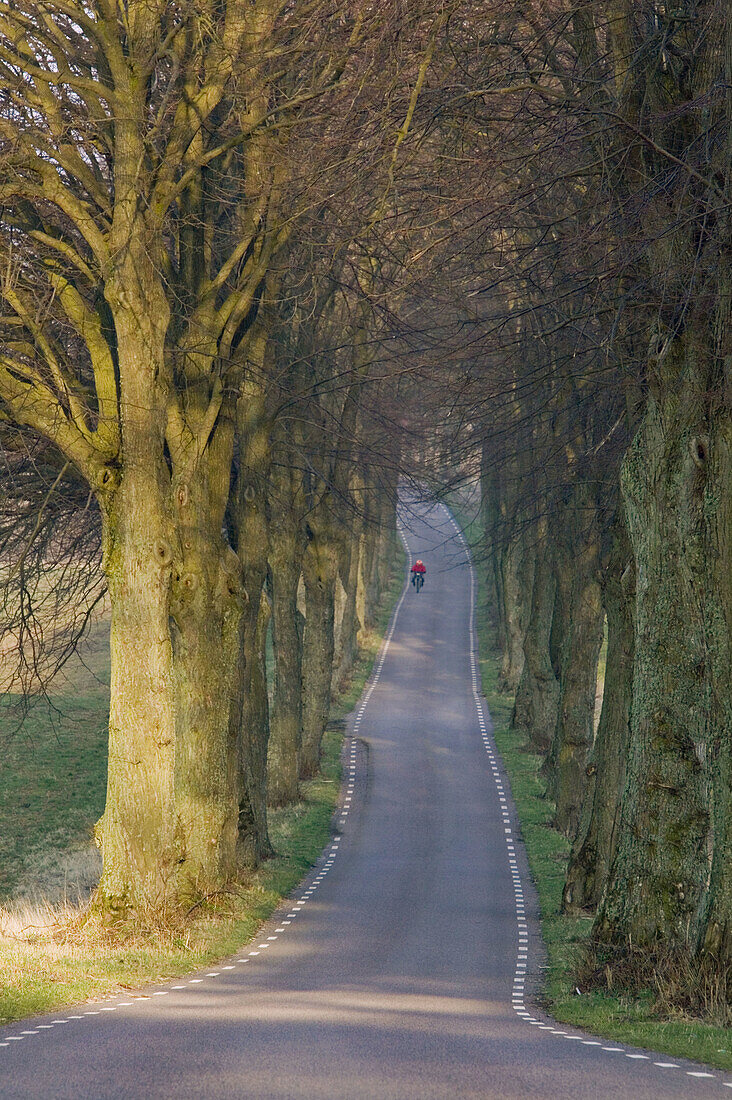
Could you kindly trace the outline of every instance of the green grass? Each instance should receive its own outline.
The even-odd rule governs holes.
[[[106,927],[93,919],[80,919],[78,913],[28,909],[14,918],[0,912],[0,1024],[185,974],[233,953],[254,936],[260,926],[295,888],[319,856],[330,835],[340,783],[343,721],[362,693],[395,602],[404,582],[404,556],[400,549],[375,629],[362,633],[360,652],[349,683],[332,708],[331,722],[324,738],[321,776],[304,784],[302,802],[270,814],[270,835],[277,854],[230,893],[216,897],[183,920],[149,930]],[[26,730],[10,741],[13,764],[5,762],[0,776],[2,804],[0,828],[13,829],[12,870],[5,871],[7,887],[30,871],[23,849],[24,828],[34,837],[36,860],[42,861],[44,823],[53,840],[45,855],[88,840],[90,826],[100,812],[103,793],[104,726],[106,719],[106,693],[100,689],[98,698],[71,698],[65,722],[53,729],[39,710]],[[13,823],[13,808],[5,798],[29,802],[19,815],[21,823]],[[65,824],[64,797],[75,810]],[[32,746],[34,763],[24,758],[23,745]],[[54,791],[53,800],[45,801],[47,791]],[[37,921],[36,931],[26,926]],[[12,774],[16,766],[23,776]],[[77,784],[78,793],[68,793]]]
[[[63,893],[64,873],[73,875],[79,860],[71,860],[70,855],[92,847],[92,827],[103,811],[106,784],[109,658],[107,625],[98,622],[84,645],[81,658],[72,662],[50,702],[42,698],[31,702],[23,724],[19,725],[20,698],[7,694],[0,699],[0,905],[16,894],[37,891],[58,899]]]
[[[483,692],[494,724],[494,738],[508,774],[531,870],[539,898],[542,935],[548,952],[542,1004],[554,1019],[614,1040],[732,1070],[732,1030],[680,1015],[670,1018],[660,1009],[653,989],[638,997],[593,991],[577,993],[577,966],[589,939],[592,918],[575,918],[561,914],[561,901],[570,843],[550,825],[554,808],[545,795],[545,784],[539,773],[541,758],[524,750],[510,730],[513,699],[497,691],[500,660],[494,629],[488,614],[488,595],[483,570],[478,566],[478,606],[476,622],[479,644]],[[463,519],[467,539],[477,546],[480,526],[459,504],[453,506],[458,519]]]

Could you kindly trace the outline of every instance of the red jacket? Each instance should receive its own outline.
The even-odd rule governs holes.
[[[416,563],[411,567],[411,572],[415,573],[426,574],[426,568],[423,563]]]

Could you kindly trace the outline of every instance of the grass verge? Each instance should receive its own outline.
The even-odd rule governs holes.
[[[575,976],[591,930],[592,918],[572,918],[561,913],[561,901],[570,843],[550,825],[554,808],[545,795],[546,785],[539,773],[541,758],[522,749],[510,729],[513,699],[497,691],[500,658],[494,630],[488,611],[488,595],[482,568],[476,568],[478,587],[476,625],[478,633],[482,687],[494,725],[494,738],[508,774],[530,865],[539,898],[542,934],[547,950],[543,1007],[557,1020],[610,1039],[732,1070],[732,1030],[678,1014],[672,1016],[660,1005],[656,989],[634,997],[606,992],[578,992]],[[479,546],[480,522],[453,501],[455,513],[472,545]]]
[[[316,861],[328,839],[340,784],[340,758],[343,721],[362,693],[404,579],[404,555],[400,548],[374,629],[361,633],[360,650],[350,681],[334,704],[323,746],[322,774],[303,785],[303,799],[298,805],[270,813],[270,835],[277,854],[232,891],[213,898],[182,920],[148,930],[110,929],[81,918],[79,909],[69,905],[30,904],[0,912],[0,1024],[68,1005],[93,1000],[190,972],[235,952],[255,935],[259,927],[291,892]],[[55,739],[57,733],[46,730],[43,741]]]

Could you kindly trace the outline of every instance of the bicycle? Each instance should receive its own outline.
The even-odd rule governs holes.
[[[419,573],[415,573],[412,579],[412,583],[418,594],[421,589],[424,583],[424,574]]]

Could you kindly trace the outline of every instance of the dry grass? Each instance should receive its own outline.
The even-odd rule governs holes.
[[[660,945],[654,950],[634,948],[631,944],[622,948],[598,943],[590,939],[581,955],[576,976],[583,989],[637,996],[645,994],[654,995],[648,1013],[660,1019],[701,1019],[716,1026],[729,1027],[732,1022],[732,1009],[728,993],[732,986],[732,974],[712,958],[690,959],[686,954]]]
[[[98,884],[102,868],[101,854],[95,844],[90,843],[84,846],[70,849],[47,847],[26,858],[24,871],[19,880],[12,899],[4,913],[14,913],[17,909],[30,906],[57,907],[63,912],[69,906],[84,906]]]
[[[79,922],[86,910],[86,906],[69,902],[55,904],[45,900],[34,902],[19,902],[7,907],[0,907],[0,944],[3,951],[16,944],[19,954],[26,956],[30,953],[28,949],[35,946],[42,940],[52,942],[60,929]]]

